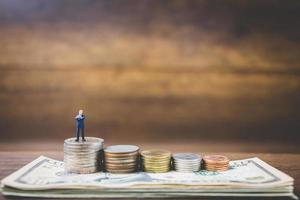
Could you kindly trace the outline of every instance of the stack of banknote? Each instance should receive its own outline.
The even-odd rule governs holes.
[[[157,173],[139,172],[127,174],[118,174],[101,172],[90,174],[66,174],[64,170],[64,163],[56,160],[41,156],[27,165],[2,180],[1,189],[4,195],[31,197],[77,198],[104,197],[126,198],[143,197],[155,198],[156,197],[189,197],[212,196],[274,197],[295,197],[293,193],[293,185],[294,181],[291,177],[269,165],[258,158],[230,161],[228,170],[220,172],[216,171],[203,171],[188,173],[183,173],[175,171],[171,171],[164,173]]]

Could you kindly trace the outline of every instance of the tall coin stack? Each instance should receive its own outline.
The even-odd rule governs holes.
[[[132,145],[115,145],[111,146],[108,146],[108,147],[104,149],[104,159],[106,171],[112,173],[128,173],[133,172],[137,170],[137,166],[139,153],[139,147]]]
[[[101,156],[101,152],[103,148],[104,139],[93,137],[85,137],[86,141],[79,140],[77,143],[76,138],[70,138],[65,140],[64,143],[64,167],[66,172],[71,173],[85,174],[92,173],[99,171],[101,164],[102,159]]]
[[[228,170],[229,164],[229,160],[226,156],[220,155],[208,155],[203,157],[204,167],[205,170],[210,171],[224,171]]]
[[[176,153],[178,154],[173,154],[174,163],[174,167],[177,172],[182,172],[187,173],[196,172],[200,170],[201,164],[201,158],[198,154],[190,153]]]
[[[168,172],[170,169],[171,154],[169,151],[163,150],[145,150],[141,152],[142,160],[143,167],[144,171],[152,173],[161,173]]]

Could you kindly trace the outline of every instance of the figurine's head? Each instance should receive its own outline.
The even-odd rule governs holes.
[[[79,112],[79,115],[82,115],[83,114],[83,110],[79,110],[78,114]]]

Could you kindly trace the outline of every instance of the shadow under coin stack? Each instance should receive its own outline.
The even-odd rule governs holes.
[[[170,170],[170,166],[171,154],[169,151],[163,150],[145,150],[141,152],[142,160],[143,167],[144,171],[152,173],[162,173],[167,172]]]
[[[229,164],[229,160],[226,156],[218,155],[208,155],[203,157],[204,167],[205,170],[210,171],[224,171],[228,170]]]
[[[198,154],[190,153],[176,153],[178,154],[173,154],[174,164],[175,169],[177,172],[190,173],[199,171],[201,166],[201,158]]]
[[[104,153],[105,167],[107,172],[114,173],[128,173],[136,171],[137,167],[139,151],[139,147],[132,145],[115,145],[111,146],[108,146],[108,147],[104,149]]]
[[[99,171],[102,159],[101,158],[101,152],[103,148],[104,139],[93,137],[85,137],[86,141],[78,140],[80,141],[76,142],[76,138],[70,138],[65,140],[64,143],[64,167],[66,172],[71,173],[85,174],[92,173]]]

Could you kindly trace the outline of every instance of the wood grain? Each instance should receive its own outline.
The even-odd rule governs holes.
[[[5,117],[0,122],[0,135],[3,140],[62,139],[74,134],[74,122],[73,118],[79,108],[85,109],[87,117],[87,134],[101,136],[111,140],[125,140],[129,138],[133,141],[175,141],[179,139],[216,140],[267,140],[296,142],[300,140],[298,135],[300,117],[299,96],[300,80],[299,75],[287,74],[242,73],[240,72],[184,71],[141,69],[94,68],[88,69],[64,70],[60,69],[48,70],[3,70],[0,74],[0,105],[0,111]]]
[[[114,142],[127,141],[177,142],[183,140],[194,141],[229,142],[235,140],[243,142],[253,141],[262,143],[267,142],[285,143],[297,146],[299,142],[300,116],[300,86],[299,15],[300,3],[296,1],[272,1],[246,0],[241,2],[232,0],[218,1],[128,0],[124,1],[112,0],[76,0],[75,2],[67,0],[32,0],[22,1],[0,0],[0,137],[2,141],[61,140],[74,134],[74,116],[79,108],[86,111],[87,134],[104,137]],[[277,145],[279,150],[286,152],[286,145]]]

